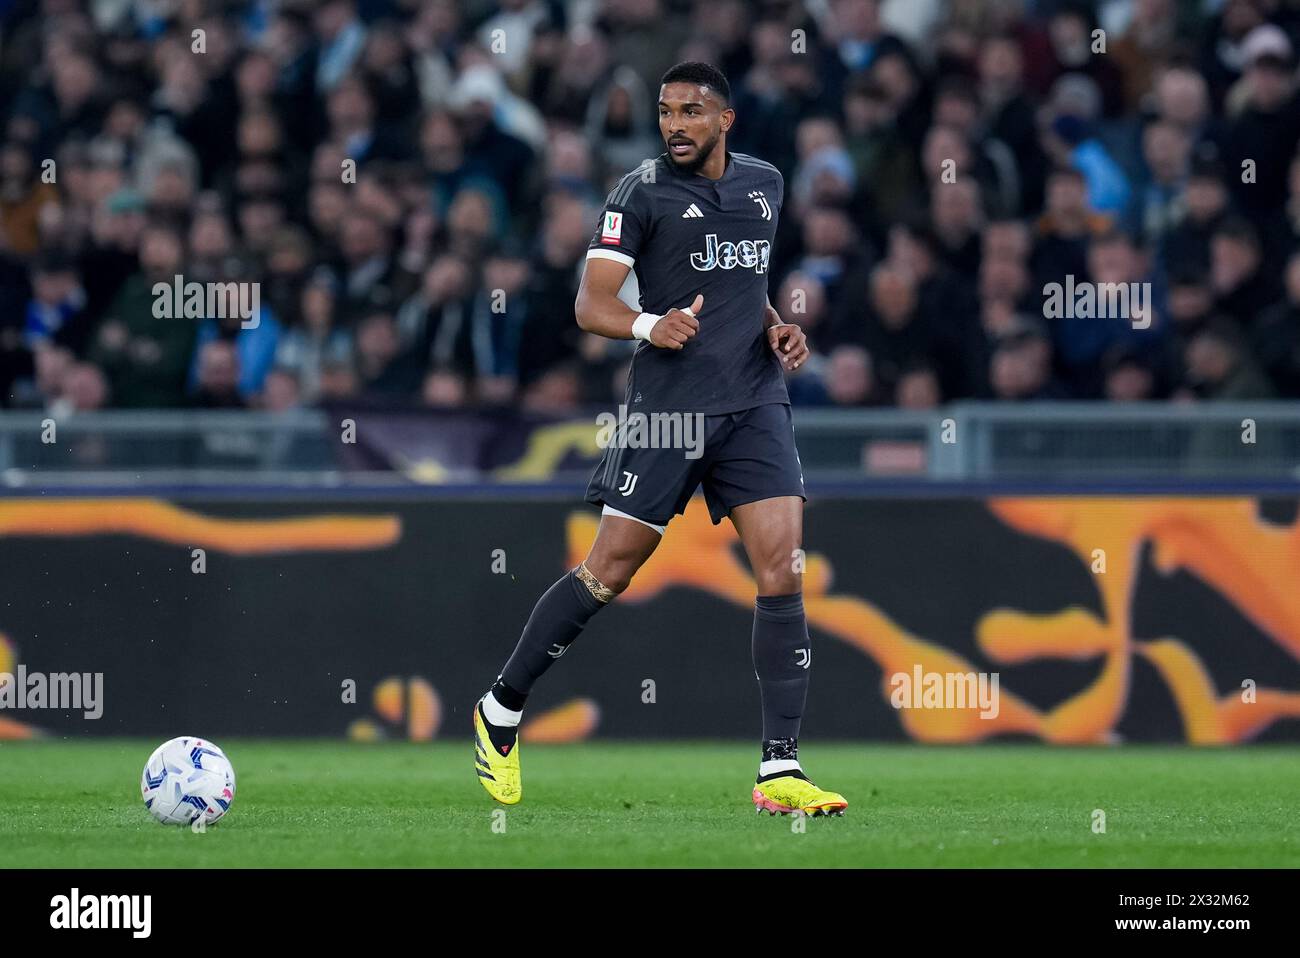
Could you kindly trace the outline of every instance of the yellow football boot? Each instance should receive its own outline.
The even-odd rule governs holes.
[[[518,737],[513,745],[502,746],[504,755],[493,746],[483,714],[481,703],[476,703],[474,710],[475,752],[475,769],[480,783],[492,798],[502,804],[513,805],[521,802],[522,792]]]
[[[782,775],[757,784],[753,787],[752,798],[758,814],[767,809],[772,816],[779,812],[783,815],[799,811],[809,816],[824,815],[842,815],[848,803],[841,795],[821,789],[805,779],[790,775]]]

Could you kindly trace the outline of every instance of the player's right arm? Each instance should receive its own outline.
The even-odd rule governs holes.
[[[659,348],[680,349],[700,329],[697,317],[703,305],[703,296],[699,293],[687,309],[672,309],[662,316],[635,312],[617,296],[630,270],[626,264],[609,259],[588,258],[575,303],[575,312],[578,326],[585,331],[613,339],[642,338]]]
[[[584,270],[575,304],[576,323],[585,331],[613,339],[643,339],[660,348],[681,349],[700,328],[696,317],[703,305],[703,296],[697,295],[690,307],[671,309],[663,315],[638,312],[619,297],[620,290],[641,253],[643,245],[652,233],[655,214],[649,179],[644,165],[624,176],[608,196],[596,231],[589,244]]]

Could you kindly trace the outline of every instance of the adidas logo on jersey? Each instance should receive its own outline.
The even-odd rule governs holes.
[[[768,240],[743,240],[738,243],[728,242],[719,242],[717,234],[707,234],[705,251],[692,253],[690,259],[692,267],[700,271],[710,271],[717,268],[730,270],[738,266],[742,268],[752,268],[759,274],[767,272],[770,257],[771,245]]]
[[[703,218],[703,213],[693,202],[682,215],[682,218]]]

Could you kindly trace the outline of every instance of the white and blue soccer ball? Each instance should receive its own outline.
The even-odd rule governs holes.
[[[202,816],[205,825],[214,823],[225,815],[234,799],[236,784],[233,766],[222,750],[211,742],[193,737],[178,737],[164,743],[153,752],[144,769],[141,782],[142,797],[147,809],[158,822],[171,825],[191,825]]]

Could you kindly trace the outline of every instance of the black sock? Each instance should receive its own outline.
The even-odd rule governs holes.
[[[796,738],[782,738],[778,739],[768,739],[763,742],[762,751],[762,762],[777,761],[798,761],[798,742]]]
[[[527,695],[520,692],[510,686],[503,680],[502,676],[498,676],[490,691],[498,703],[508,710],[513,711],[522,711],[526,702]]]
[[[537,602],[513,653],[503,669],[499,681],[515,692],[520,707],[536,681],[567,649],[580,633],[589,619],[607,604],[597,599],[578,576],[576,570],[572,570],[549,588]],[[498,698],[502,705],[512,710],[516,707]]]
[[[794,738],[782,738],[778,739],[764,740],[762,748],[762,762],[777,761],[798,761],[798,741]],[[796,768],[788,770],[772,772],[767,774],[761,774],[756,778],[756,783],[761,783],[774,778],[788,776],[808,780],[806,776],[801,769]]]
[[[785,739],[797,741],[809,683],[810,645],[801,593],[788,595],[757,597],[752,637],[752,658],[760,689],[762,708],[763,741],[768,742]]]
[[[480,702],[479,712],[487,728],[493,747],[501,754],[507,754],[517,739],[518,725],[494,725]],[[490,690],[490,694],[501,706],[512,711],[522,711],[527,697],[509,686],[499,675]]]
[[[491,745],[495,751],[502,755],[507,755],[516,742],[518,733],[518,725],[508,726],[494,725],[488,718],[481,702],[477,706],[487,730]]]

